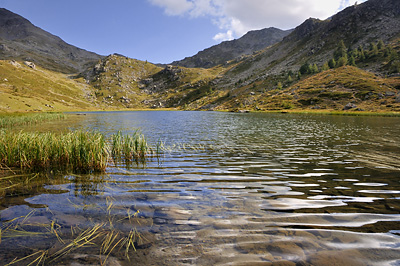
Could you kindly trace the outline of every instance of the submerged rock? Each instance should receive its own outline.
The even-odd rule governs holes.
[[[101,261],[103,263],[105,263],[101,265],[114,266],[118,266],[123,265],[114,257],[109,256],[109,257],[97,255],[83,254],[74,254],[72,258],[72,262],[69,264],[74,266],[89,265],[99,265]]]

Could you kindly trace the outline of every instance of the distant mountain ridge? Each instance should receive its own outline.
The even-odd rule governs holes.
[[[250,55],[255,52],[277,43],[281,41],[286,36],[292,32],[292,30],[282,30],[272,27],[259,30],[250,31],[240,38],[232,41],[225,41],[219,44],[206,49],[191,57],[188,57],[182,60],[173,62],[172,65],[181,66],[191,68],[210,68],[224,63],[231,60],[236,59],[244,55]]]
[[[97,61],[103,57],[95,53],[84,50],[68,44],[58,37],[43,30],[35,26],[26,19],[4,8],[0,8],[0,59],[10,59],[31,61],[48,69],[64,73],[75,73],[83,71],[89,65]]]

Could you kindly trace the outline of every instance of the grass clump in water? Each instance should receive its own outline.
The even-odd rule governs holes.
[[[104,137],[101,133],[86,132],[82,131],[70,132],[65,134],[20,132],[16,133],[4,130],[0,132],[0,163],[8,167],[14,167],[26,170],[38,171],[43,170],[63,170],[77,172],[104,172],[107,165],[108,157],[107,145]]]
[[[118,133],[111,135],[112,151],[112,155],[115,160],[124,160],[128,162],[134,161],[139,162],[144,162],[147,157],[153,155],[153,150],[149,146],[143,135],[137,131],[132,135],[123,135],[119,130]]]
[[[103,133],[93,132],[77,131],[59,134],[55,133],[42,133],[20,132],[16,133],[8,130],[2,130],[0,133],[0,164],[7,167],[35,171],[51,170],[70,171],[78,173],[105,172],[111,157],[116,161],[123,160],[128,164],[132,162],[145,162],[146,158],[152,156],[154,153],[147,143],[143,135],[136,132],[132,135],[123,135],[119,132],[111,136],[111,141],[107,141]]]
[[[49,121],[65,119],[65,115],[61,113],[30,113],[24,114],[18,113],[20,114],[0,114],[0,128],[10,128],[16,126],[37,124],[42,122]]]

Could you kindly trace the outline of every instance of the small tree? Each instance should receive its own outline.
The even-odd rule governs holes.
[[[374,56],[378,55],[379,51],[377,45],[374,43],[370,43],[370,49],[369,47],[370,54],[369,52],[370,57],[374,57]]]
[[[339,43],[337,48],[335,52],[334,53],[334,58],[337,60],[342,57],[346,56],[347,54],[347,47],[345,45],[343,40],[342,39]]]
[[[396,51],[395,51],[391,45],[387,45],[384,54],[384,56],[390,60],[391,61],[396,59],[398,55]]]
[[[354,56],[352,56],[349,58],[348,65],[352,66],[356,66],[355,60]]]
[[[385,48],[385,45],[383,41],[381,40],[379,40],[377,44],[378,51],[379,49],[380,51]]]
[[[330,68],[328,62],[325,62],[321,68],[321,72],[322,71],[330,70],[328,69]]]
[[[329,68],[333,69],[334,68],[336,67],[336,62],[334,58],[333,58],[329,60],[328,63]]]
[[[348,60],[347,56],[343,56],[345,57],[340,57],[336,65],[336,67],[341,67],[347,65],[348,61]]]
[[[358,57],[360,61],[364,61],[366,58],[364,50],[362,46],[360,45],[358,49],[359,51]]]
[[[309,63],[304,63],[300,68],[299,72],[303,75],[304,74],[309,74],[311,71],[311,67]]]
[[[314,63],[311,68],[311,73],[318,73],[319,71],[319,70],[318,66]]]

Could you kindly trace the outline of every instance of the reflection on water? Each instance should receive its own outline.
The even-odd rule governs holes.
[[[151,144],[161,140],[167,148],[161,160],[154,160],[137,167],[126,167],[121,164],[109,168],[106,176],[66,176],[63,182],[56,183],[42,182],[38,192],[23,194],[13,201],[8,197],[1,198],[3,209],[0,213],[2,223],[36,210],[29,222],[43,223],[57,221],[61,229],[70,230],[71,226],[87,227],[105,220],[111,215],[125,217],[127,213],[139,213],[134,227],[146,237],[130,257],[131,261],[116,251],[109,256],[116,263],[131,265],[132,260],[142,265],[184,265],[188,264],[209,265],[251,265],[271,262],[291,265],[400,265],[400,259],[400,123],[398,118],[319,116],[276,114],[243,114],[204,112],[153,112],[90,113],[74,122],[67,123],[69,127],[94,129],[109,134],[120,130],[124,133],[132,133],[139,127]],[[68,255],[63,263],[89,263],[93,258],[86,254],[97,255],[96,251],[88,249],[83,252],[78,250]],[[2,239],[0,261],[9,261],[19,252],[26,255],[30,253],[6,246],[8,239]],[[32,241],[40,242],[37,237],[18,237],[18,246],[27,248]],[[133,227],[122,218],[112,226],[128,233]],[[58,239],[49,238],[42,240],[52,247]]]

